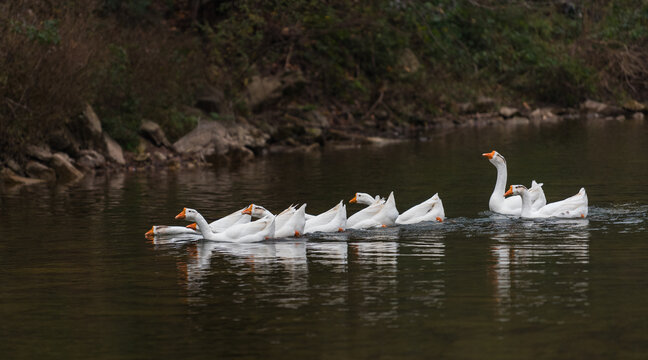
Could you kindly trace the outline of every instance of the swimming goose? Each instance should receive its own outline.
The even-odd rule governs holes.
[[[246,208],[243,212],[254,217],[265,217],[270,216],[276,218],[275,231],[274,237],[278,238],[291,237],[293,236],[298,237],[303,234],[306,220],[305,217],[305,212],[306,204],[303,204],[298,210],[292,205],[276,216],[262,206],[253,204]]]
[[[145,238],[150,239],[156,236],[168,236],[170,237],[184,235],[190,235],[200,236],[201,232],[182,226],[174,226],[158,225],[152,227],[149,231],[145,233]],[[249,223],[251,220],[251,216],[243,213],[244,208],[232,213],[209,224],[212,231],[216,233],[221,232],[230,227],[236,224]]]
[[[571,218],[578,217],[585,218],[588,213],[588,198],[585,189],[581,188],[579,192],[575,195],[563,200],[547,204],[537,210],[532,208],[531,203],[533,196],[525,186],[521,185],[512,185],[504,196],[517,195],[521,195],[522,206],[520,216],[524,218],[539,218],[554,217]]]
[[[341,232],[345,230],[347,221],[346,214],[346,206],[344,205],[342,200],[334,207],[323,213],[306,220],[304,231],[304,233],[325,232]]]
[[[184,219],[188,221],[192,221],[197,224],[188,225],[191,227],[196,226],[202,235],[204,239],[216,241],[235,242],[257,242],[272,238],[275,231],[275,217],[267,217],[251,222],[231,226],[224,231],[219,233],[213,232],[204,217],[194,209],[184,208],[182,212],[177,215],[175,219]]]
[[[385,203],[385,200],[378,195],[373,197],[368,194],[364,193],[356,193],[354,197],[348,203],[358,203],[368,205],[367,207],[357,212],[348,218],[346,222],[346,227],[351,228],[358,223],[369,219],[380,211],[381,207],[373,205],[380,205]]]
[[[362,210],[368,210],[367,213],[372,214],[370,217],[365,218],[351,226],[347,223],[347,228],[356,229],[365,229],[377,227],[385,227],[394,225],[396,219],[399,215],[395,202],[394,193],[391,192],[387,200],[383,203],[378,202],[371,205],[367,208]]]
[[[413,224],[426,221],[435,221],[441,222],[444,220],[445,216],[444,210],[442,202],[437,193],[427,200],[413,207],[399,215],[395,222],[397,224]]]
[[[492,194],[489,200],[489,209],[494,212],[507,215],[520,215],[522,204],[521,198],[516,196],[505,198],[504,194],[506,190],[507,174],[507,167],[505,158],[495,150],[491,152],[482,154],[482,156],[487,157],[492,164],[497,168],[497,180]],[[532,209],[538,209],[546,204],[546,199],[541,187],[537,191],[538,194],[532,202]]]

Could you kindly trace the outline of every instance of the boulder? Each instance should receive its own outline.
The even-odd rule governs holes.
[[[495,99],[489,97],[483,96],[479,96],[477,99],[476,104],[475,102],[476,111],[482,112],[491,111],[495,108],[496,103]]]
[[[301,71],[286,71],[278,74],[262,77],[257,75],[252,77],[247,88],[247,101],[250,107],[254,108],[264,103],[276,100],[282,96],[284,90],[304,81],[304,78]]]
[[[633,99],[625,102],[622,105],[623,108],[629,111],[636,112],[641,112],[646,110],[648,108],[643,104]]]
[[[505,123],[507,125],[515,126],[524,125],[528,125],[530,124],[530,120],[529,119],[525,117],[516,116],[506,120]]]
[[[8,168],[17,173],[21,173],[22,171],[21,167],[20,166],[16,161],[12,159],[8,159],[7,161],[6,159],[6,164],[8,167]]]
[[[48,142],[50,147],[54,150],[59,152],[63,152],[68,154],[76,158],[79,154],[80,145],[79,142],[72,133],[67,127],[62,127],[50,133]]]
[[[171,144],[166,137],[164,132],[157,123],[148,120],[144,120],[140,127],[140,132],[144,137],[149,139],[154,144],[157,146],[164,146],[170,149]]]
[[[607,109],[608,105],[603,103],[588,99],[584,102],[580,104],[580,108],[585,111],[591,113],[593,112],[598,113],[602,113]]]
[[[120,145],[107,134],[103,133],[103,140],[106,147],[106,157],[110,160],[120,165],[125,165],[125,161],[122,149]]]
[[[406,73],[411,73],[415,72],[419,70],[421,66],[420,62],[412,50],[408,48],[406,48],[401,55],[399,59],[399,67]]]
[[[267,134],[263,133],[258,129],[244,122],[230,123],[225,124],[217,121],[207,120],[200,120],[196,128],[180,139],[173,145],[176,151],[182,154],[196,155],[208,161],[217,162],[230,155],[244,159],[249,157],[249,149],[260,148],[264,147],[268,138]]]
[[[79,179],[83,177],[83,173],[76,169],[64,154],[60,153],[54,153],[50,161],[50,166],[55,170],[57,179],[60,181],[73,181]]]
[[[45,180],[46,181],[56,181],[56,174],[54,170],[48,167],[41,163],[34,161],[30,161],[25,165],[25,170],[28,176],[32,178]]]
[[[101,123],[99,118],[90,104],[86,104],[83,113],[79,115],[76,119],[69,124],[70,129],[80,144],[81,148],[88,149],[96,149],[102,152],[106,151],[103,139],[103,133]]]
[[[31,157],[35,159],[43,162],[47,162],[51,159],[52,155],[50,148],[46,145],[27,145],[26,148],[26,154]]]
[[[96,151],[92,150],[81,150],[79,159],[77,160],[77,164],[81,167],[89,169],[95,169],[100,167],[104,165],[106,161],[104,156]]]
[[[504,106],[499,109],[499,114],[505,118],[510,118],[519,113],[518,109]]]
[[[195,107],[207,113],[216,113],[220,114],[229,113],[228,105],[223,91],[217,88],[210,86],[208,86],[199,94],[196,102]]]
[[[97,115],[94,111],[90,104],[86,104],[86,106],[81,117],[84,121],[85,127],[90,134],[94,137],[99,138],[102,133],[102,128],[100,120]]]
[[[469,102],[464,102],[466,103],[459,103],[457,104],[457,108],[458,112],[462,114],[466,114],[475,112],[475,107],[473,103]]]
[[[529,115],[529,119],[534,122],[542,122],[546,121],[553,122],[557,120],[559,118],[548,108],[539,108],[532,111]]]
[[[41,179],[35,179],[23,177],[18,175],[8,168],[3,168],[0,172],[0,179],[7,183],[20,184],[26,185],[37,184],[45,181]]]
[[[636,121],[644,121],[645,116],[644,115],[644,114],[640,112],[637,112],[633,114],[632,119]]]

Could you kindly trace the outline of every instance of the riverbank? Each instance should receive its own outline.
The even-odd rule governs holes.
[[[194,113],[199,119],[196,127],[174,143],[170,142],[158,124],[152,121],[144,121],[139,130],[139,143],[135,151],[125,151],[102,129],[101,122],[91,106],[87,105],[83,113],[50,135],[47,142],[29,144],[19,158],[3,158],[0,163],[0,177],[5,183],[32,184],[47,182],[70,183],[87,176],[128,171],[154,171],[162,169],[173,170],[206,166],[228,167],[271,154],[283,152],[311,152],[334,146],[376,146],[404,140],[426,140],[433,132],[454,129],[505,126],[515,127],[538,126],[576,120],[629,121],[643,122],[648,112],[648,106],[637,102],[626,103],[620,106],[587,100],[577,108],[545,107],[532,109],[524,103],[519,107],[497,105],[495,100],[481,96],[476,102],[457,104],[457,113],[406,123],[394,121],[389,112],[378,104],[359,121],[349,118],[349,114],[332,107],[324,111],[312,109],[300,109],[284,114],[265,114],[249,119],[241,117],[234,119],[210,119],[206,113],[194,108]]]

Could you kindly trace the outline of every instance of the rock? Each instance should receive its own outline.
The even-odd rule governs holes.
[[[399,66],[404,72],[408,73],[412,73],[418,71],[421,67],[420,63],[418,59],[411,49],[406,48],[401,55],[399,61]]]
[[[299,71],[288,71],[275,75],[263,77],[257,75],[252,77],[247,89],[247,99],[250,107],[254,108],[264,103],[276,100],[282,96],[284,90],[304,81],[303,74]]]
[[[85,120],[86,127],[92,136],[98,138],[102,135],[102,128],[100,120],[97,115],[94,111],[90,104],[87,103],[82,115],[82,119]]]
[[[50,161],[50,166],[55,170],[57,179],[60,181],[71,181],[79,179],[83,177],[83,173],[82,173],[74,167],[65,155],[61,153],[54,153]]]
[[[491,111],[495,108],[496,102],[493,98],[483,96],[479,96],[477,99],[476,104],[476,111],[482,112]]]
[[[45,181],[41,179],[35,179],[19,176],[10,169],[8,168],[3,168],[0,172],[0,177],[4,182],[9,183],[28,185],[37,184]]]
[[[45,180],[46,181],[56,181],[56,174],[54,170],[48,167],[41,163],[34,161],[30,161],[26,164],[25,168],[27,175],[32,178]]]
[[[97,115],[89,104],[86,104],[83,112],[67,125],[79,145],[79,148],[86,149],[97,149],[104,152],[105,148],[102,137],[102,128],[101,123]],[[69,152],[63,149],[57,149],[55,150]],[[76,158],[79,154],[73,154]]]
[[[79,159],[77,160],[77,164],[81,167],[89,169],[95,169],[100,167],[104,165],[106,161],[104,156],[96,151],[92,150],[81,150]]]
[[[510,125],[517,126],[522,125],[526,125],[530,124],[530,120],[529,119],[525,117],[515,116],[505,121],[505,124]]]
[[[207,120],[201,120],[196,128],[173,144],[176,151],[182,154],[192,155],[196,155],[200,158],[214,162],[220,162],[225,157],[229,156],[245,158],[249,157],[250,149],[260,148],[264,147],[269,136],[251,125],[243,122],[229,123],[225,124],[217,121]]]
[[[150,153],[146,152],[144,153],[140,153],[136,155],[133,159],[137,162],[143,162],[148,160],[149,158],[150,160]]]
[[[637,112],[633,114],[632,119],[636,121],[643,121],[645,117],[645,115],[644,114],[640,112]]]
[[[608,106],[606,104],[588,99],[585,102],[581,103],[580,108],[585,111],[592,113],[590,112],[602,113],[605,111]]]
[[[125,161],[122,149],[120,145],[107,134],[103,133],[103,140],[106,147],[106,157],[110,160],[115,162],[121,165],[125,165]]]
[[[308,127],[310,128],[305,128],[305,131],[307,135],[313,137],[313,138],[317,138],[321,136],[322,134],[322,129],[315,127]]]
[[[170,149],[171,144],[166,137],[164,132],[157,123],[148,120],[144,120],[140,127],[140,133],[145,137],[152,141],[156,146],[164,146]]]
[[[633,99],[627,101],[622,104],[622,107],[627,110],[634,112],[638,112],[645,111],[647,107],[643,104]]]
[[[35,159],[43,162],[47,162],[51,159],[52,155],[51,151],[47,145],[27,145],[26,148],[26,154],[31,157]]]
[[[164,162],[167,160],[167,156],[164,153],[160,152],[154,152],[152,156],[154,160],[158,161],[159,162]]]
[[[208,114],[211,113],[216,113],[221,114],[230,113],[226,99],[223,91],[217,88],[211,86],[207,86],[198,97],[195,107],[203,111]]]
[[[615,120],[618,121],[625,121],[626,119],[627,118],[623,115],[619,115],[615,117]]]
[[[506,118],[510,118],[519,113],[518,109],[504,106],[499,109],[499,114]]]
[[[469,102],[464,102],[466,103],[461,103],[457,104],[457,106],[458,112],[463,114],[474,113],[475,111],[475,107],[473,103]]]
[[[539,108],[532,111],[529,115],[529,119],[534,122],[536,123],[543,122],[553,122],[557,121],[558,117],[548,108]]]
[[[325,128],[329,128],[330,124],[326,116],[323,115],[320,111],[316,110],[311,110],[313,111],[307,112],[305,116],[309,123],[310,124],[315,127]]]
[[[281,95],[281,91],[282,83],[278,77],[267,77],[253,76],[247,88],[248,94],[248,102],[252,108],[266,101],[279,98]]]
[[[67,127],[63,127],[56,130],[49,134],[49,145],[53,150],[66,153],[76,158],[79,154],[80,145],[78,141]]]
[[[8,159],[7,161],[6,159],[6,165],[13,171],[17,173],[20,173],[22,170],[20,166],[16,161],[12,159]]]

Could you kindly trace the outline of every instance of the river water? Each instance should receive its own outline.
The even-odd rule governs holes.
[[[321,153],[274,155],[234,169],[203,169],[90,178],[71,186],[3,187],[0,193],[0,353],[2,359],[62,358],[66,359],[307,358],[576,359],[645,358],[648,354],[648,125],[629,122],[569,122],[538,128],[487,128],[430,135],[428,141],[365,148],[327,149]],[[293,203],[308,203],[308,213],[320,213],[359,191],[386,196],[393,189],[400,212],[438,192],[449,218],[444,222],[244,244],[191,241],[180,242],[148,241],[142,235],[154,224],[187,225],[173,218],[185,205],[199,210],[211,220],[255,202],[277,212]],[[497,171],[481,154],[495,149],[508,158],[509,184],[542,182],[549,203],[574,194],[584,185],[589,195],[590,215],[586,220],[522,220],[488,213],[488,202]],[[359,209],[359,205],[348,205],[349,215]]]

